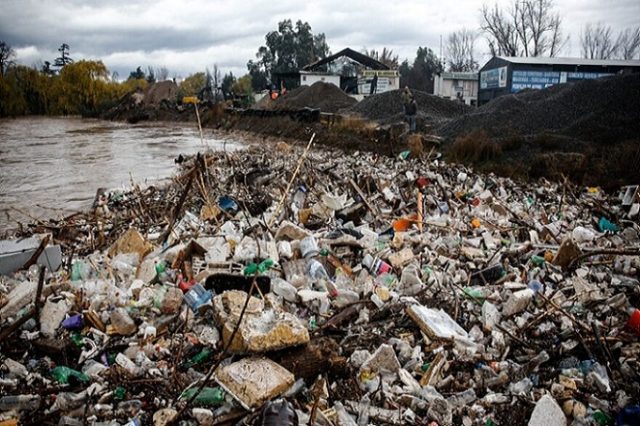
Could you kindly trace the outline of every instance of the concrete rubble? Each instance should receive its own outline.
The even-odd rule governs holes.
[[[109,192],[107,213],[82,212],[64,219],[23,227],[33,234],[48,234],[63,251],[63,266],[53,271],[35,264],[0,278],[0,425],[24,423],[118,425],[274,424],[583,425],[631,424],[640,417],[640,234],[635,187],[623,188],[621,195],[544,180],[524,184],[432,158],[388,158],[366,153],[350,156],[313,147],[306,158],[302,147],[282,143],[229,153],[206,152],[185,160],[170,185]]]

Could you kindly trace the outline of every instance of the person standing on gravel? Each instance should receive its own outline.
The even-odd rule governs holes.
[[[407,113],[407,107],[413,97],[412,93],[408,87],[409,86],[405,86],[401,95],[402,102],[403,104],[405,116]]]
[[[415,99],[411,96],[409,103],[407,104],[405,108],[406,120],[409,125],[409,129],[410,133],[415,133],[416,127],[417,103]]]

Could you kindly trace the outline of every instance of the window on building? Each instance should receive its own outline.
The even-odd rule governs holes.
[[[306,81],[306,76],[303,76],[302,79],[304,81]]]

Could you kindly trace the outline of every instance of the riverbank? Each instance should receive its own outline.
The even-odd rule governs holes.
[[[559,181],[568,179],[577,184],[611,189],[639,182],[640,156],[640,126],[636,113],[640,108],[640,99],[628,94],[640,91],[640,75],[635,74],[592,81],[558,85],[548,89],[506,96],[477,109],[462,108],[458,103],[425,94],[419,95],[421,111],[418,116],[418,132],[422,137],[423,151],[431,150],[433,141],[442,141],[436,147],[447,159],[471,165],[480,170],[525,181],[542,177]],[[325,113],[321,110],[311,111],[321,105],[338,105],[342,99],[337,95],[334,103],[325,98],[333,93],[325,89],[301,88],[293,92],[291,100],[283,99],[274,102],[266,99],[249,109],[236,109],[218,105],[200,105],[203,126],[220,130],[243,130],[261,135],[305,140],[311,132],[316,133],[321,144],[342,149],[346,152],[365,151],[394,156],[408,148],[407,127],[402,121],[400,94],[373,95],[364,101],[333,113]],[[121,120],[141,120],[170,119],[180,121],[195,121],[195,113],[191,105],[173,106],[168,103],[160,103],[151,108],[136,108],[130,100],[106,117]],[[313,90],[314,95],[304,96],[305,90]],[[314,96],[320,92],[327,96]]]

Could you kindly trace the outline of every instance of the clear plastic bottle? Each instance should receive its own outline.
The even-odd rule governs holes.
[[[338,424],[342,426],[359,426],[348,413],[344,407],[341,402],[335,402],[334,406],[338,419]]]
[[[27,395],[3,396],[0,400],[0,410],[1,412],[13,410],[16,411],[30,411],[38,409],[40,405],[41,401],[40,395],[31,395]]]
[[[297,414],[292,404],[285,400],[281,399],[267,403],[262,413],[260,425],[263,426],[297,426],[299,422]]]

